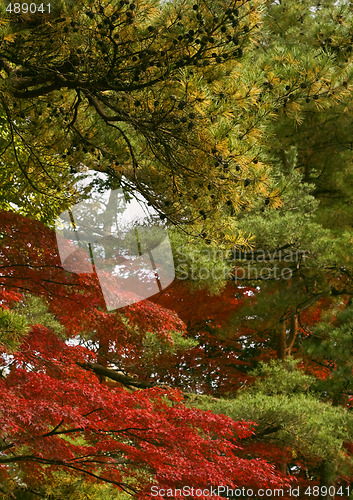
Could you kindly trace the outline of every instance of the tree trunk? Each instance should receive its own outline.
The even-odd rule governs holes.
[[[287,322],[283,320],[283,324],[280,327],[277,332],[277,358],[283,361],[286,357],[286,330]]]
[[[279,469],[281,473],[286,475],[287,473],[287,449],[283,449],[281,454],[279,466]]]
[[[335,482],[334,483],[335,473],[335,465],[327,460],[323,460],[320,467],[320,493],[319,500],[334,500],[334,495],[329,495],[329,490],[330,486],[334,486]],[[327,489],[327,493],[322,495],[324,487],[328,488]]]
[[[290,333],[288,341],[287,354],[289,356],[291,356],[292,351],[298,332],[298,314],[296,313],[291,316],[290,321]]]

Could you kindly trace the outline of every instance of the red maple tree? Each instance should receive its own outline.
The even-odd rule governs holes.
[[[167,342],[172,342],[172,332],[185,330],[185,324],[175,312],[147,300],[114,312],[106,312],[96,276],[92,274],[69,274],[62,269],[57,253],[54,234],[40,223],[5,211],[1,216],[1,307],[12,311],[28,293],[42,297],[47,303],[50,311],[65,328],[65,337],[61,337],[50,328],[34,323],[18,349],[12,353],[3,345],[1,356],[2,374],[0,396],[2,417],[0,455],[0,474],[5,477],[13,472],[13,466],[27,485],[50,480],[50,475],[60,469],[98,481],[108,482],[141,499],[151,498],[151,485],[163,488],[182,488],[185,484],[203,488],[213,485],[268,487],[284,484],[283,476],[264,460],[241,458],[241,440],[253,435],[253,424],[245,422],[236,422],[225,416],[184,406],[182,392],[169,385],[157,387],[128,368],[137,365],[143,354],[143,338],[150,332]]]

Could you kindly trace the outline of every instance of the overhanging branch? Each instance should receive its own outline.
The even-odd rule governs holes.
[[[78,365],[87,370],[92,371],[97,375],[109,378],[122,384],[126,387],[133,387],[143,389],[154,387],[151,383],[138,380],[128,377],[115,370],[105,367],[99,364],[95,363],[85,362],[87,363],[77,363]]]

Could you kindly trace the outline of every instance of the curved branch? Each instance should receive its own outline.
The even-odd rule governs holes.
[[[154,387],[154,385],[148,382],[140,381],[126,376],[117,371],[107,368],[99,364],[95,363],[86,362],[84,363],[76,363],[81,367],[87,370],[93,371],[97,375],[107,377],[122,384],[126,387],[132,387],[144,389]]]

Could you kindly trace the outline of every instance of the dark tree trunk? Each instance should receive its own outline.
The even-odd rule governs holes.
[[[277,358],[283,361],[286,357],[286,346],[287,348],[286,341],[286,321],[284,321],[282,325],[281,324],[277,332]]]
[[[319,500],[334,500],[334,495],[330,495],[329,492],[330,486],[334,486],[335,482],[334,483],[335,475],[335,466],[333,463],[326,460],[323,460],[320,467],[320,493]],[[322,489],[327,488],[327,494],[322,494]]]

